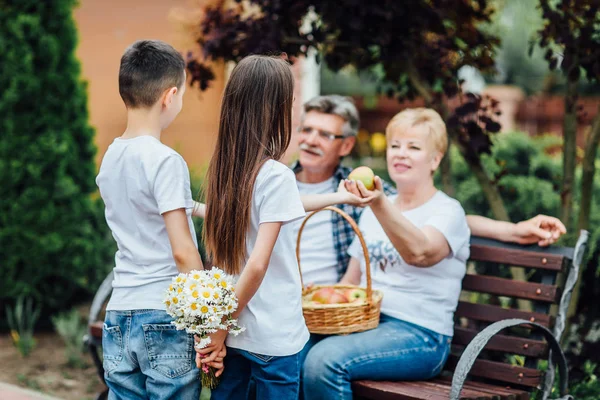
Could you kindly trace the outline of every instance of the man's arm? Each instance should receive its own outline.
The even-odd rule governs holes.
[[[163,213],[163,215],[174,258],[179,272],[186,273],[194,269],[203,270],[203,264],[199,253],[192,238],[185,209],[181,208]]]
[[[510,222],[499,221],[476,215],[467,215],[467,222],[471,231],[472,235],[484,237],[506,242],[512,242],[522,244],[532,244],[536,243],[540,246],[547,246],[556,242],[567,231],[563,223],[556,218],[544,215],[539,215],[533,218],[515,224]]]
[[[194,201],[193,204],[194,204],[192,212],[192,216],[196,217],[205,218],[206,212],[206,205],[203,203],[198,202]]]

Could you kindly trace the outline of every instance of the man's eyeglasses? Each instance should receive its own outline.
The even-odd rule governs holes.
[[[313,132],[317,132],[317,134],[319,138],[325,141],[332,141],[336,139],[342,139],[346,137],[347,136],[341,135],[336,135],[330,132],[321,130],[306,126],[302,126],[298,128],[298,132],[302,134],[303,135],[308,136],[312,134]]]

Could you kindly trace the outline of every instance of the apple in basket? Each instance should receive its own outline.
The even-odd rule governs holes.
[[[333,304],[348,303],[348,298],[342,293],[338,291],[334,291],[334,293],[330,296],[329,300],[329,304]]]
[[[355,302],[362,301],[366,300],[367,296],[366,292],[364,289],[358,288],[350,288],[345,291],[345,295],[347,298],[349,302]]]
[[[324,304],[328,304],[331,297],[335,292],[334,288],[328,287],[324,287],[317,290],[313,293],[311,298],[313,302]]]

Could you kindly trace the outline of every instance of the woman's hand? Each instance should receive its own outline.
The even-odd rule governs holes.
[[[377,176],[375,176],[374,181],[374,186],[375,186],[373,190],[368,190],[364,185],[362,181],[346,180],[341,182],[345,184],[345,189],[354,195],[363,199],[369,199],[369,204],[377,204],[385,198],[385,194],[383,190],[383,185],[381,179]]]
[[[374,198],[374,196],[370,195],[366,196],[362,196],[360,192],[356,188],[349,185],[348,182],[352,182],[354,181],[343,180],[339,183],[337,194],[341,195],[340,203],[347,204],[354,206],[363,207],[370,205]]]

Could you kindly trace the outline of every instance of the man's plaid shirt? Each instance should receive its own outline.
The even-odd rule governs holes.
[[[335,251],[336,249],[338,265],[337,264],[338,279],[340,279],[346,271],[350,258],[347,251],[355,236],[355,233],[350,225],[340,214],[332,212],[331,222],[332,223]],[[339,165],[334,174],[334,179],[332,187],[332,192],[336,192],[341,181],[347,178],[352,169],[341,165]],[[344,211],[358,223],[361,214],[364,208],[352,206],[347,204],[341,204],[336,206]],[[383,188],[386,195],[396,194],[395,188],[383,180]],[[298,173],[303,168],[297,161],[292,167],[294,173]]]

